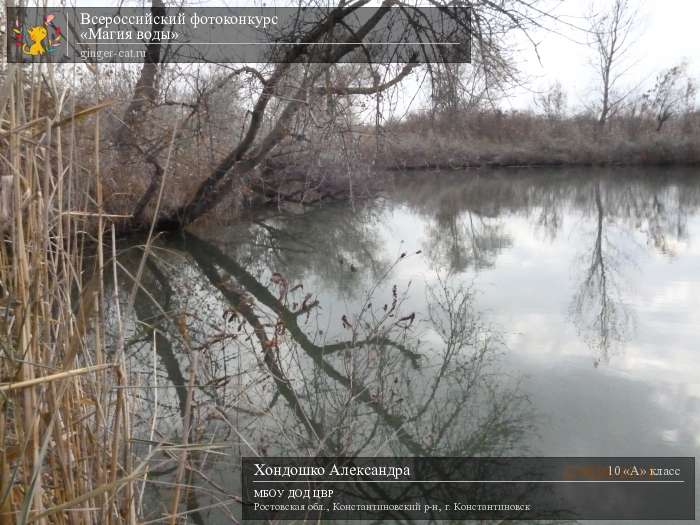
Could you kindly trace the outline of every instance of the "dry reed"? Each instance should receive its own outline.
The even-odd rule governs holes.
[[[144,465],[134,467],[130,452],[129,389],[124,387],[127,379],[123,360],[105,344],[104,323],[105,290],[103,277],[113,253],[103,237],[111,219],[103,213],[100,171],[100,109],[76,112],[54,83],[49,65],[8,66],[0,92],[0,172],[2,176],[0,270],[0,525],[15,523],[105,524],[137,522],[136,485]],[[78,113],[94,122],[95,165],[81,165],[76,146],[75,117]],[[96,231],[96,238],[89,237],[87,231]]]

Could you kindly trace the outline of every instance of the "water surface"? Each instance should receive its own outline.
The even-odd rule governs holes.
[[[194,234],[160,239],[148,265],[130,329],[130,369],[140,385],[138,411],[144,451],[150,441],[179,438],[186,401],[184,391],[193,355],[197,354],[193,424],[197,441],[215,447],[193,456],[188,507],[210,506],[190,515],[196,523],[226,523],[241,513],[235,501],[239,455],[371,455],[699,456],[700,440],[700,187],[695,170],[587,170],[424,173],[401,176],[381,196],[364,202],[326,205],[301,214],[272,210],[230,225],[202,228]],[[156,467],[145,495],[155,503],[168,501],[171,469]],[[126,269],[138,266],[140,249],[126,246],[121,258]]]

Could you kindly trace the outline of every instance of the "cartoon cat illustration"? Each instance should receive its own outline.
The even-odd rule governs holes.
[[[23,54],[35,57],[53,53],[57,51],[61,45],[63,39],[61,27],[54,23],[55,15],[51,14],[44,17],[44,24],[30,27],[28,30],[24,31],[19,20],[15,20],[14,26],[12,29],[12,33],[15,45]]]
[[[34,26],[29,29],[28,32],[29,37],[33,43],[30,48],[27,44],[24,44],[23,49],[24,53],[34,56],[39,55],[43,55],[46,51],[42,44],[43,40],[47,37],[48,31],[46,27],[42,26]]]

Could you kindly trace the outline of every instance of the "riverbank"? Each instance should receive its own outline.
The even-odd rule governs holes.
[[[375,195],[399,172],[430,170],[487,170],[503,168],[630,167],[694,167],[700,165],[700,117],[694,113],[669,121],[658,131],[654,119],[628,116],[611,119],[604,127],[591,115],[549,118],[534,113],[486,111],[413,115],[400,122],[391,122],[378,130],[373,127],[354,127],[355,148],[352,152],[332,147],[321,137],[305,137],[305,149],[299,151],[296,144],[287,145],[274,157],[266,161],[259,174],[250,179],[248,198],[243,203],[247,207],[264,206],[312,205],[324,200],[356,199]]]
[[[259,175],[251,179],[249,205],[314,204],[322,200],[355,199],[378,192],[399,171],[519,168],[597,167],[691,167],[700,165],[700,116],[695,112],[669,119],[659,130],[657,121],[650,117],[623,115],[610,119],[603,127],[593,115],[561,116],[543,116],[531,112],[457,111],[448,113],[410,115],[401,121],[391,121],[382,127],[358,126],[352,129],[354,149],[329,146],[328,137],[305,136],[303,150],[295,142],[284,145],[275,156],[266,161]]]
[[[387,126],[384,168],[392,169],[522,167],[583,166],[684,166],[700,164],[700,119],[696,113],[670,122],[658,132],[652,119],[622,117],[611,121],[603,128],[593,116],[579,116],[567,118],[549,118],[531,113],[521,112],[506,113],[496,112],[459,112],[432,116],[428,114],[412,116],[405,121]]]
[[[624,113],[611,118],[603,127],[592,114],[546,116],[532,112],[488,110],[415,113],[377,125],[333,121],[334,129],[307,127],[303,133],[287,131],[287,136],[265,156],[252,161],[245,158],[220,172],[222,157],[229,149],[238,124],[229,120],[213,136],[208,129],[197,127],[185,119],[176,133],[166,137],[154,129],[143,131],[142,143],[120,143],[114,139],[115,118],[121,111],[100,104],[79,112],[80,120],[69,117],[61,120],[75,126],[73,133],[62,136],[54,131],[55,148],[79,151],[72,175],[73,188],[86,187],[90,196],[78,193],[73,198],[88,199],[80,210],[86,231],[96,231],[98,210],[94,204],[99,186],[103,210],[115,224],[118,235],[149,229],[157,213],[156,230],[179,229],[193,222],[192,213],[206,223],[222,214],[225,221],[255,207],[306,207],[325,201],[372,199],[399,171],[519,168],[646,166],[700,166],[700,113],[693,111],[668,119],[660,129],[653,117]],[[206,189],[219,184],[223,177],[231,180],[216,193]],[[150,110],[165,120],[166,107]],[[0,215],[9,219],[6,201]],[[96,110],[105,113],[101,120],[96,118]],[[198,216],[199,207],[210,211]],[[208,192],[207,202],[199,197]]]

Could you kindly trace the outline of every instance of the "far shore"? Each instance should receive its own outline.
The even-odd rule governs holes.
[[[692,166],[700,164],[700,114],[694,112],[669,121],[661,130],[653,119],[640,117],[622,116],[610,120],[603,128],[593,115],[548,117],[527,112],[506,113],[489,111],[480,112],[458,111],[436,115],[425,114],[413,116],[405,121],[387,126],[383,165],[391,169],[521,167],[592,166]]]

